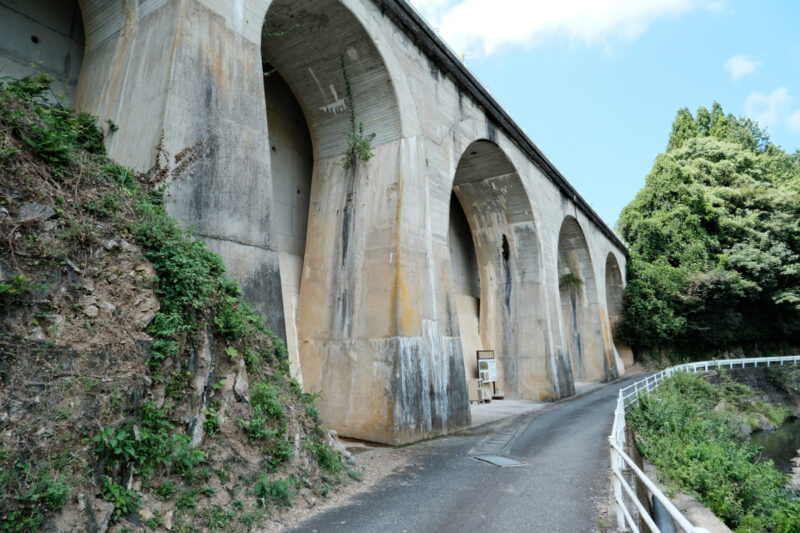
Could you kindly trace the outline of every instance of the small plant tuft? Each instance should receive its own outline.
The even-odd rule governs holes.
[[[342,163],[346,171],[352,168],[360,161],[367,162],[374,156],[373,148],[371,144],[377,134],[373,133],[366,135],[364,131],[363,121],[357,123],[355,105],[349,74],[346,67],[346,63],[344,55],[340,55],[340,67],[345,87],[345,99],[350,111],[350,122],[351,130],[347,135],[347,149],[342,159]]]

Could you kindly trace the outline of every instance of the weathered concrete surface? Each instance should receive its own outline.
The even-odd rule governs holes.
[[[84,38],[80,10],[77,3],[60,0],[45,0],[34,2],[27,0],[0,0],[0,71],[0,75],[20,78],[42,72],[50,73],[55,79],[51,87],[55,93],[63,96],[67,103],[71,103],[74,98],[83,56]]]
[[[469,424],[465,378],[475,377],[475,349],[494,349],[499,359],[499,387],[509,398],[553,400],[574,394],[574,379],[605,380],[624,372],[624,351],[612,339],[625,272],[626,250],[614,234],[404,2],[397,0],[80,0],[85,42],[75,105],[121,126],[106,142],[111,157],[144,171],[154,163],[158,145],[172,155],[199,142],[198,157],[188,172],[171,180],[168,210],[225,257],[230,273],[241,281],[246,295],[288,342],[293,370],[307,389],[320,391],[323,420],[342,435],[397,444],[444,433]],[[372,144],[374,156],[346,170],[342,164],[353,114]],[[558,282],[567,271],[583,280],[578,290],[560,288]],[[43,25],[46,1],[31,1],[34,22]],[[20,64],[31,51],[12,56],[3,33],[3,60]],[[69,43],[52,57],[74,53]]]

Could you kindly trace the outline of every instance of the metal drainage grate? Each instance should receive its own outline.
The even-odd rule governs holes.
[[[494,465],[500,467],[507,467],[524,466],[524,463],[519,462],[515,460],[509,458],[496,455],[482,455],[478,456],[474,456],[474,459]]]

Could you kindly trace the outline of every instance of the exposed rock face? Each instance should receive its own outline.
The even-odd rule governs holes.
[[[66,507],[59,513],[51,518],[44,526],[43,531],[56,531],[60,533],[104,533],[108,530],[114,508],[113,504],[91,496],[89,492],[78,495],[78,505],[74,507]]]

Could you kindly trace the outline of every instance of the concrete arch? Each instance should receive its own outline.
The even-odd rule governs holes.
[[[610,330],[611,344],[625,367],[629,366],[633,364],[633,353],[630,347],[620,342],[615,338],[614,334],[616,326],[620,320],[622,311],[625,282],[622,276],[618,261],[614,253],[610,251],[606,259],[605,270],[605,283],[606,305]]]
[[[416,108],[417,99],[409,87],[405,69],[392,44],[392,29],[387,27],[385,18],[381,12],[373,9],[370,1],[358,0],[339,0],[372,38],[372,42],[382,59],[384,67],[388,73],[394,90],[394,95],[400,109],[404,109],[401,119],[402,136],[406,138],[413,137],[420,134],[420,123],[418,114],[409,111]],[[241,6],[239,13],[233,17],[242,22],[241,32],[246,38],[256,42],[260,42],[262,28],[250,23],[253,20],[264,21],[268,10],[278,0],[246,0],[245,5]]]
[[[595,381],[609,378],[612,371],[606,356],[603,334],[604,319],[599,302],[597,281],[589,247],[583,230],[575,217],[567,216],[561,224],[558,241],[558,273],[559,293],[562,315],[563,334],[575,381]]]
[[[566,382],[560,371],[549,364],[542,304],[542,269],[540,244],[529,197],[519,173],[500,147],[490,140],[478,140],[469,144],[459,160],[453,180],[453,202],[459,202],[457,208],[451,207],[451,224],[458,222],[458,208],[462,209],[470,231],[479,275],[479,299],[476,295],[473,276],[468,287],[461,279],[454,283],[459,312],[458,317],[467,378],[477,378],[476,349],[494,349],[498,359],[498,388],[511,397],[542,399],[555,397],[554,381]],[[465,270],[456,264],[464,255],[464,239],[457,243],[451,238],[451,259],[454,275]]]
[[[320,410],[323,420],[344,435],[393,442],[398,438],[385,402],[392,401],[404,417],[405,404],[388,399],[386,376],[375,372],[391,371],[375,363],[379,344],[387,345],[383,350],[398,350],[394,329],[394,305],[391,280],[397,268],[389,258],[397,257],[394,226],[398,195],[385,192],[397,190],[402,127],[399,109],[389,72],[369,33],[350,9],[338,0],[274,0],[266,13],[261,49],[264,66],[270,162],[274,197],[272,215],[276,228],[287,339],[296,374],[308,390],[322,391]],[[355,122],[371,140],[374,156],[368,161],[359,160],[348,169],[342,164],[351,130],[351,103],[355,108]],[[369,401],[352,402],[354,386]]]
[[[63,97],[67,104],[71,104],[75,99],[84,53],[85,36],[81,7],[76,0],[34,0],[28,1],[0,0],[0,33],[3,37],[3,50],[0,54],[0,70],[4,76],[19,78],[45,72],[56,78],[50,87],[54,93]]]
[[[362,124],[365,135],[374,135],[373,145],[377,146],[400,139],[402,131],[401,117],[391,78],[382,57],[369,34],[361,23],[343,3],[337,0],[274,0],[267,9],[261,49],[263,61],[281,73],[302,107],[308,122],[316,157],[320,159],[340,158],[347,148],[351,114],[349,99],[354,103],[356,126]],[[343,75],[342,60],[353,92],[350,99]]]

